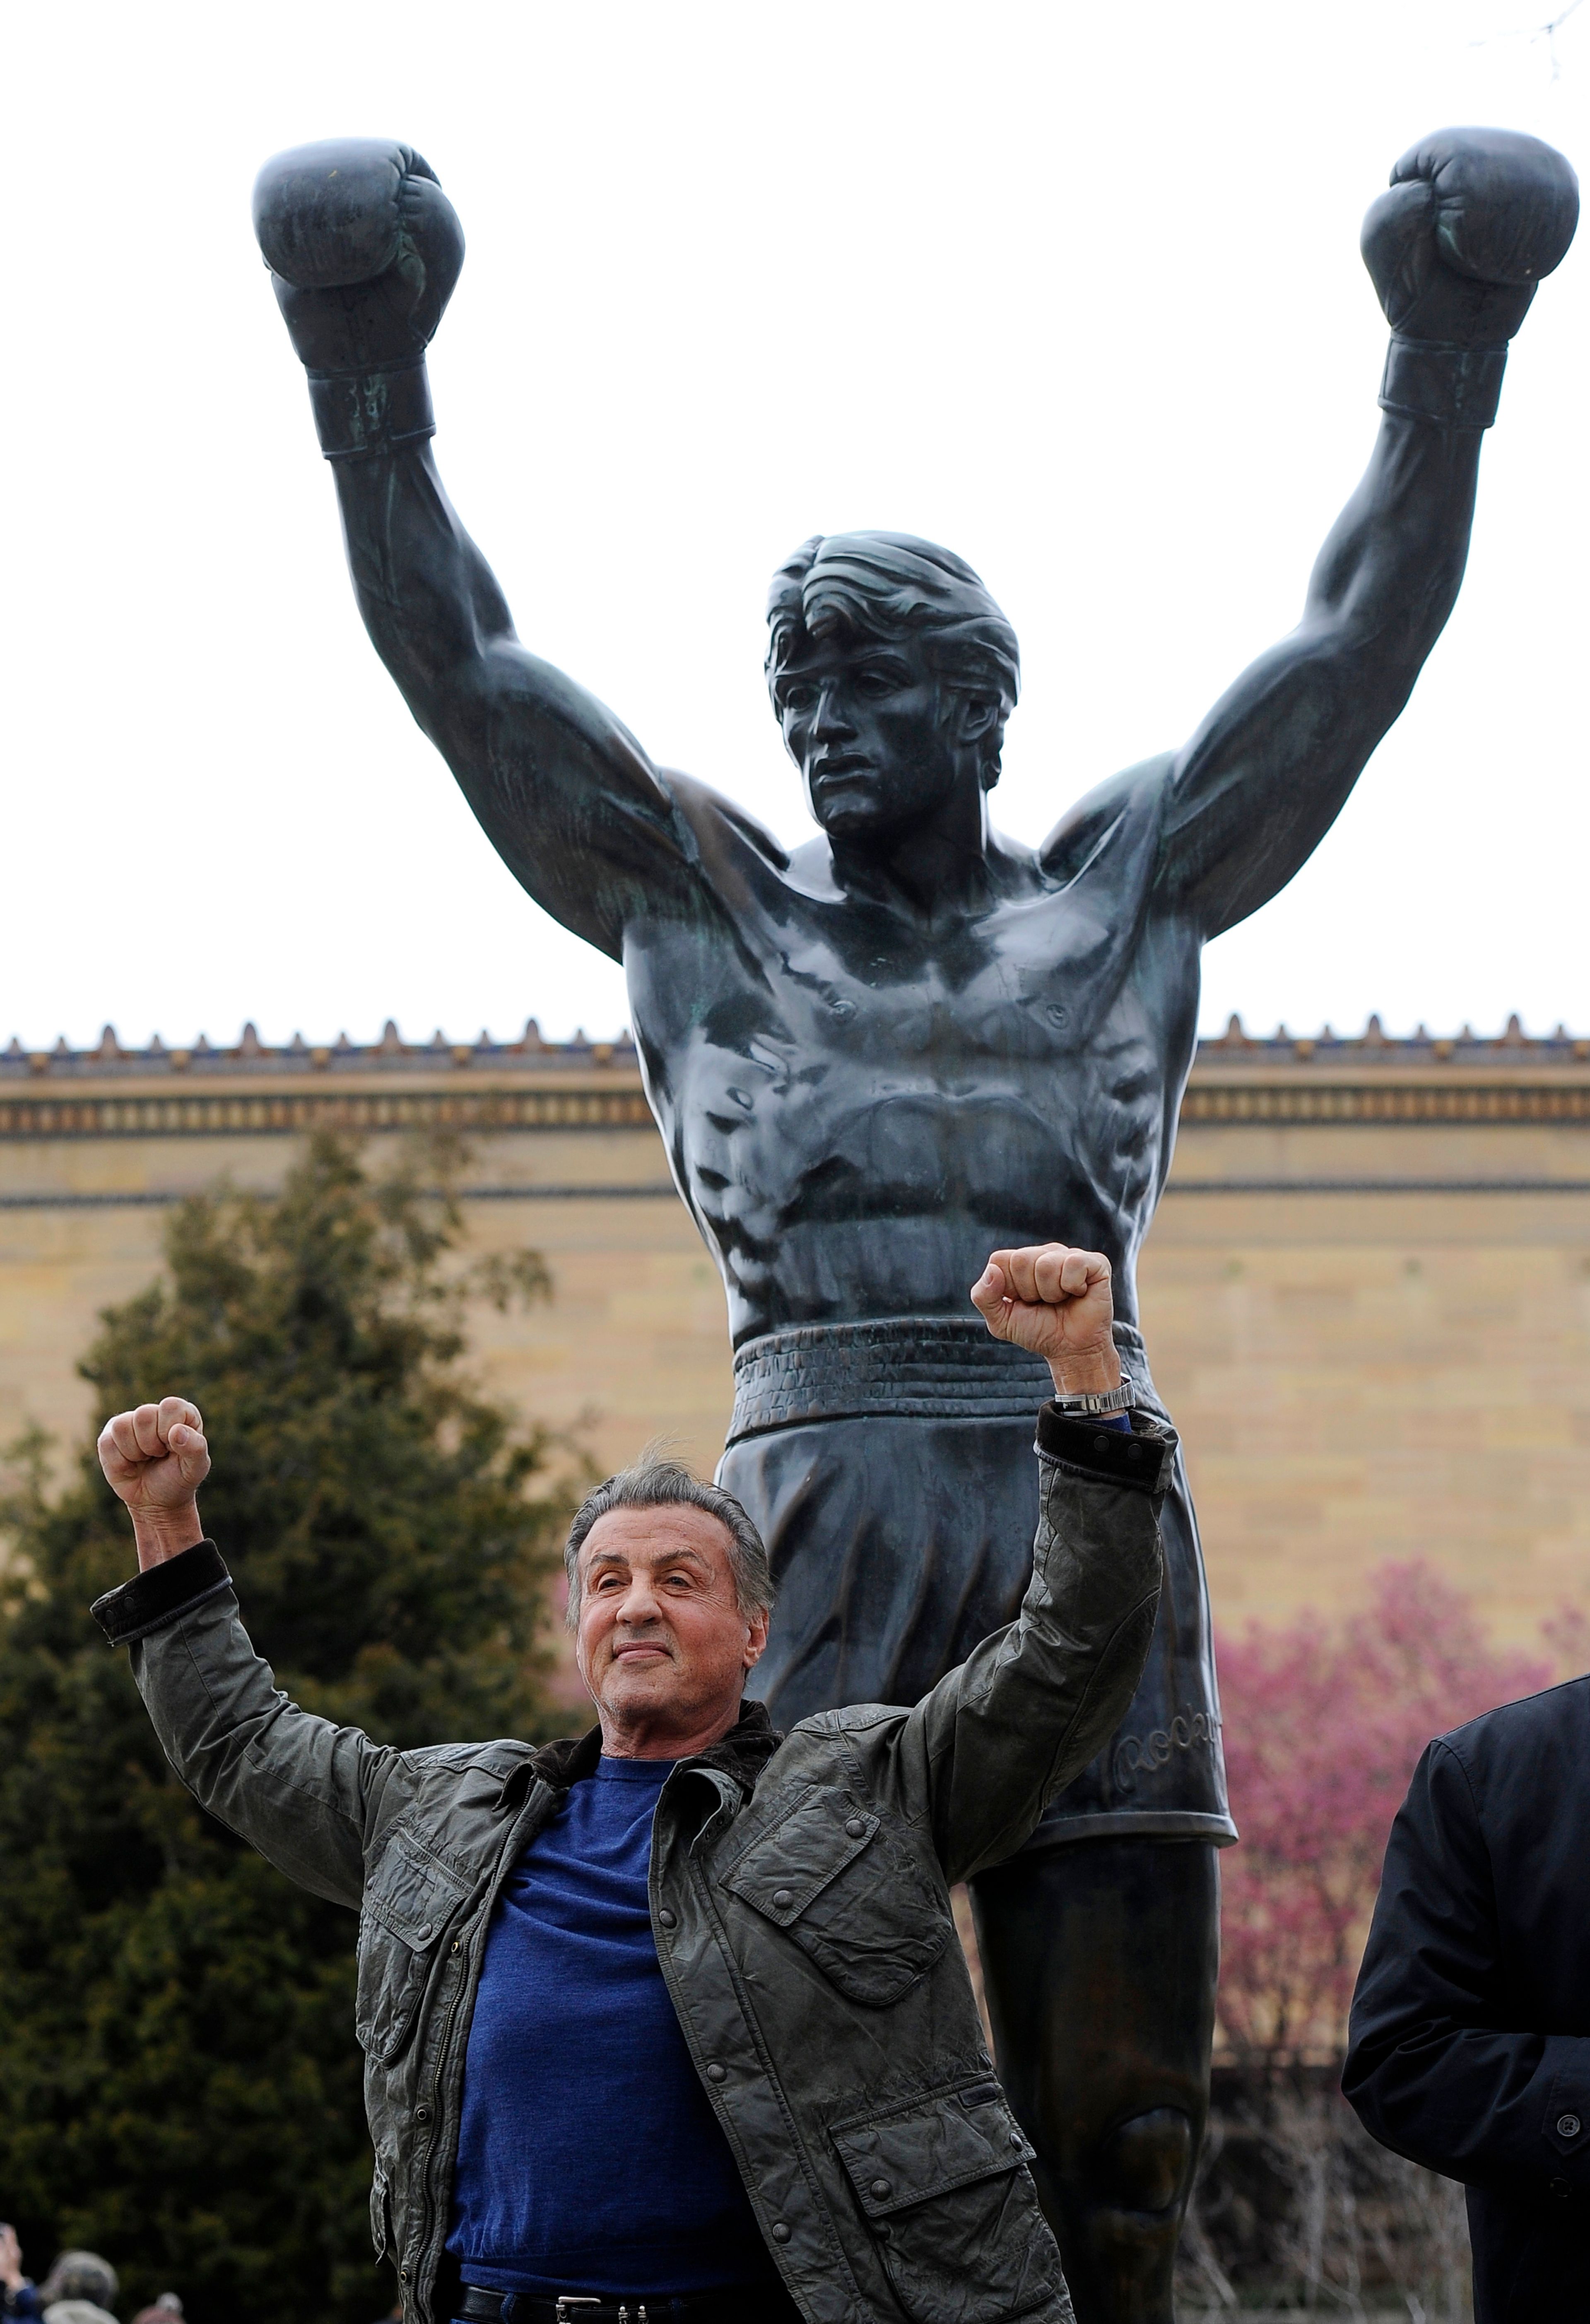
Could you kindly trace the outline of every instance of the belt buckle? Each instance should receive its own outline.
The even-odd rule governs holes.
[[[577,2320],[570,2317],[569,2311],[583,2306],[599,2306],[602,2304],[600,2295],[573,2295],[560,2294],[556,2297],[556,2324],[577,2324]]]

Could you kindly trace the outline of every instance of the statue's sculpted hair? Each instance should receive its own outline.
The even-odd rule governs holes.
[[[806,639],[820,641],[837,630],[887,640],[906,632],[924,648],[933,669],[956,690],[997,698],[1000,712],[984,753],[984,783],[997,780],[1004,725],[1019,693],[1019,650],[1013,628],[973,568],[953,552],[914,536],[878,530],[812,536],[777,570],[770,586],[767,607],[769,635],[766,669],[770,689],[781,669]]]

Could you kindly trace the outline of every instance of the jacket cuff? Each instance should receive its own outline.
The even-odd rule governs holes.
[[[1168,1490],[1178,1440],[1175,1432],[1144,1414],[1133,1413],[1131,1434],[1063,1415],[1052,1401],[1040,1407],[1035,1448],[1039,1455],[1091,1480],[1131,1487],[1154,1496]]]
[[[1582,2205],[1590,2190],[1590,2043],[1584,2037],[1555,2035],[1547,2038],[1544,2061],[1551,2072],[1542,2128],[1548,2153],[1548,2192],[1558,2200],[1574,2199]]]
[[[207,1537],[174,1557],[149,1568],[95,1601],[90,1609],[112,1646],[129,1644],[174,1622],[203,1602],[231,1588],[231,1579],[216,1545]]]

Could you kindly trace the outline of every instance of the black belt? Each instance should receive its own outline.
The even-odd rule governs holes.
[[[841,1418],[881,1415],[896,1417],[1017,1419],[1030,1422],[1053,1391],[1047,1364],[1012,1344],[993,1340],[979,1317],[905,1317],[836,1324],[792,1326],[743,1343],[734,1358],[735,1399],[727,1443],[777,1427]]]
[[[468,2324],[763,2324],[763,2319],[792,2318],[799,2315],[782,2286],[756,2287],[660,2298],[603,2296],[573,2293],[556,2295],[501,2292],[463,2284],[450,2306],[450,2315]]]

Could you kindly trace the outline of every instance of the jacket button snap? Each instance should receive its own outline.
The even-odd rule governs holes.
[[[787,2223],[779,2220],[773,2223],[770,2230],[773,2239],[779,2244],[788,2243],[791,2236],[791,2230]]]
[[[1561,2115],[1557,2123],[1557,2130],[1562,2137],[1569,2139],[1578,2136],[1582,2126],[1580,2117],[1571,2112]]]
[[[880,2200],[888,2197],[892,2191],[892,2182],[884,2177],[874,2180],[870,2184],[869,2191],[873,2198]]]
[[[707,2077],[714,2083],[721,2083],[726,2078],[726,2068],[721,2063],[714,2061],[706,2066]]]
[[[676,1923],[676,1916],[671,1909],[665,1907],[659,1910],[657,1917],[660,1924],[666,1929],[673,1929]]]
[[[415,2119],[421,2124],[428,2122],[431,2117],[432,2109],[429,2104],[421,2102],[415,2109]]]
[[[452,1954],[455,1955],[461,1950],[461,1941],[456,1939],[452,1943],[450,1950]]]
[[[1017,2131],[1013,2131],[1009,2135],[1009,2144],[1013,2148],[1021,2149],[1025,2143],[1022,2134]]]
[[[846,1821],[845,1830],[847,1836],[852,1839],[859,1839],[864,1837],[867,1828],[864,1820],[859,1817],[851,1817]]]
[[[432,1932],[432,1924],[427,1922],[419,1924],[416,1933],[420,1941],[427,1941]]]
[[[1555,2198],[1565,2200],[1569,2196],[1570,2190],[1568,2183],[1564,2178],[1553,2178],[1549,2183],[1549,2191]]]
[[[794,1903],[793,1892],[786,1888],[781,1887],[773,1893],[771,1902],[776,1909],[784,1910]]]

